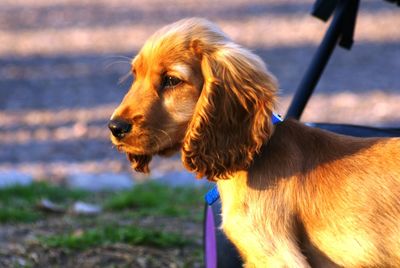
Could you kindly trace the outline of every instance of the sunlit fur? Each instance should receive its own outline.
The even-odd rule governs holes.
[[[128,158],[136,170],[147,172],[152,155],[159,154],[165,155],[181,149],[183,162],[186,168],[217,183],[222,203],[222,229],[238,249],[246,267],[400,267],[400,139],[362,139],[339,135],[308,127],[296,121],[288,120],[275,126],[271,125],[271,114],[274,106],[277,84],[259,57],[234,43],[210,22],[200,19],[186,19],[167,26],[155,33],[146,43],[132,64],[136,79],[126,96],[114,113],[112,118],[121,118],[134,123],[131,132],[121,140],[111,138],[117,147],[128,154]],[[183,82],[175,87],[164,90],[159,90],[164,73],[180,78]]]
[[[183,162],[188,169],[197,173],[199,177],[205,176],[212,180],[225,177],[236,171],[248,168],[255,154],[269,137],[271,133],[271,117],[276,87],[275,80],[267,71],[261,60],[252,53],[225,39],[216,41],[212,39],[211,34],[203,39],[196,40],[195,49],[201,56],[201,68],[204,79],[203,88],[192,119],[186,132],[182,152]]]
[[[187,19],[162,28],[149,39],[133,61],[136,80],[132,87],[112,116],[114,118],[120,117],[132,122],[134,126],[132,132],[126,139],[119,141],[112,137],[113,142],[122,150],[127,152],[133,167],[138,171],[147,171],[151,156],[171,148],[175,149],[182,147],[182,159],[187,168],[197,173],[199,177],[205,176],[211,180],[248,167],[254,155],[270,135],[271,125],[270,119],[276,86],[275,80],[267,71],[264,64],[260,58],[234,43],[219,30],[216,26],[205,20],[199,19]],[[164,71],[169,69],[169,73],[182,79],[185,83],[176,89],[163,92],[157,89]],[[226,135],[226,131],[230,131],[233,135]],[[139,116],[140,120],[135,120]]]

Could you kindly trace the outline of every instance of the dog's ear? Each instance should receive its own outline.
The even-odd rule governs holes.
[[[152,158],[152,156],[150,155],[136,155],[127,153],[127,157],[131,164],[131,166],[135,171],[144,173],[148,173],[150,172],[149,168],[149,164]]]
[[[268,139],[271,134],[272,125],[271,118],[277,85],[274,77],[270,75],[261,59],[257,56],[233,43],[228,42],[211,51],[201,50],[202,44],[197,42],[195,52],[201,57],[201,66],[204,82],[201,94],[184,140],[182,155],[183,162],[188,169],[196,172],[198,177],[206,176],[210,180],[224,178],[232,172],[247,168],[252,161],[255,154]]]

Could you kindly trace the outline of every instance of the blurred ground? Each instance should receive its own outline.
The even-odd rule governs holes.
[[[273,73],[278,77],[281,86],[280,101],[276,111],[284,114],[289,101],[327,25],[309,15],[312,0],[257,0],[187,1],[77,0],[3,0],[0,5],[0,171],[15,170],[31,174],[38,178],[61,180],[73,174],[107,172],[132,174],[124,157],[113,149],[108,139],[107,120],[129,86],[130,79],[119,84],[120,79],[129,71],[129,60],[153,31],[165,24],[186,17],[195,16],[206,17],[216,22],[237,42],[253,50],[265,60]],[[362,1],[355,36],[355,44],[351,52],[337,49],[303,117],[304,121],[322,121],[385,125],[400,123],[400,27],[400,9],[383,1]],[[169,160],[156,159],[153,165],[155,172],[150,176],[161,177],[173,170],[183,170],[178,156]]]
[[[36,182],[26,186],[16,186],[0,189],[0,267],[5,268],[11,267],[66,268],[122,267],[145,268],[197,268],[204,267],[202,260],[202,221],[203,211],[202,199],[205,189],[196,187],[169,187],[164,184],[141,184],[126,191],[96,193],[75,189],[71,189],[43,182]],[[82,208],[94,205],[97,209],[89,211]]]

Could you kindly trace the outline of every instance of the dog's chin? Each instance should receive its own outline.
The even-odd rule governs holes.
[[[162,150],[140,150],[136,148],[131,148],[127,146],[123,145],[116,145],[117,149],[126,153],[127,157],[131,164],[131,166],[135,171],[143,173],[150,173],[149,165],[153,156],[155,155],[159,155],[164,157],[168,157],[172,155],[177,152],[180,148],[182,144],[176,144],[176,145],[161,149]]]
[[[149,165],[150,161],[151,163],[152,155],[142,155],[127,153],[127,157],[131,164],[131,166],[135,171],[143,173],[148,173],[150,172]]]

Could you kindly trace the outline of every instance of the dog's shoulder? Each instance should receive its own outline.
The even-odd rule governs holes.
[[[342,152],[349,153],[372,147],[378,144],[381,145],[391,143],[400,143],[400,138],[381,138],[377,137],[365,138],[351,136],[339,134],[315,127],[309,126],[296,120],[290,119],[284,121],[276,126],[275,132],[270,141],[271,145],[278,144],[286,144],[287,147],[290,143],[296,145],[297,149],[305,152],[309,155],[315,150],[325,153],[330,152]]]
[[[255,158],[251,170],[257,172],[261,172],[272,177],[289,177],[296,173],[306,174],[317,167],[330,163],[334,163],[346,159],[351,159],[356,160],[345,163],[366,165],[375,159],[385,159],[394,163],[400,163],[400,154],[397,154],[400,148],[400,139],[396,138],[362,138],[343,135],[308,126],[298,121],[289,119],[284,121],[276,126],[272,136]]]

